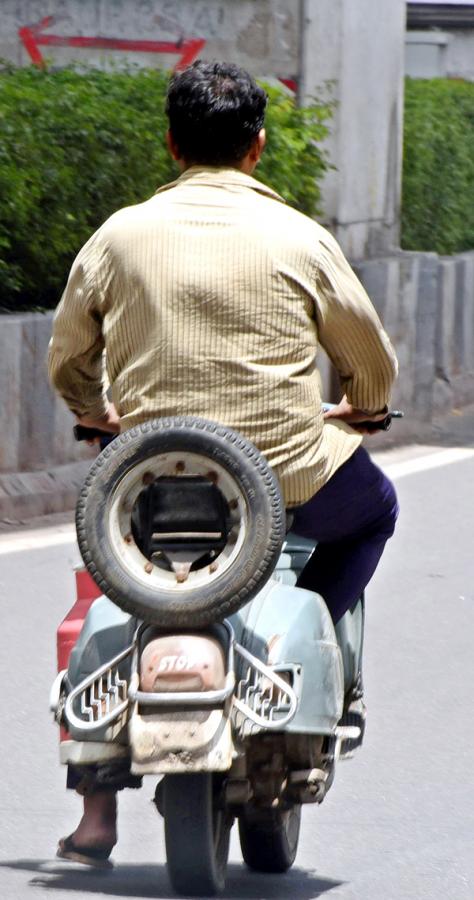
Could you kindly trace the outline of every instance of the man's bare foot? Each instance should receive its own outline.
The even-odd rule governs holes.
[[[117,801],[115,791],[94,793],[84,797],[84,812],[79,824],[70,838],[78,852],[82,849],[111,850],[117,841],[117,829],[116,825],[117,809]]]

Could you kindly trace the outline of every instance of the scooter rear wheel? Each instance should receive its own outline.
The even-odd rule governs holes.
[[[190,896],[213,896],[224,890],[229,849],[230,833],[233,821],[227,810],[219,805],[218,792],[216,788],[216,776],[211,773],[194,773],[164,776],[163,809],[165,824],[165,838],[168,873],[173,888],[176,892]]]
[[[256,871],[270,873],[284,873],[293,865],[297,853],[301,819],[301,805],[294,805],[284,810],[247,808],[239,818],[239,837],[243,858],[248,867]]]

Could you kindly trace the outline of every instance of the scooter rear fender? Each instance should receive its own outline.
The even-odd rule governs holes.
[[[333,734],[342,713],[344,690],[344,675],[342,657],[331,618],[322,598],[316,594],[294,586],[272,582],[244,608],[230,618],[238,642],[264,662],[277,669],[280,674],[286,670],[299,699],[297,712],[283,730],[292,733]]]

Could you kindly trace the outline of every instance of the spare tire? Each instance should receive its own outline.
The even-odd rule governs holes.
[[[204,627],[233,613],[249,601],[266,583],[275,567],[285,535],[285,509],[277,479],[263,456],[252,443],[233,430],[210,421],[190,416],[158,419],[140,425],[120,435],[101,452],[89,471],[79,497],[76,513],[76,524],[79,547],[86,567],[104,594],[123,610],[148,622],[166,627]],[[225,548],[210,566],[195,571],[182,583],[171,570],[166,572],[144,556],[134,539],[131,524],[132,510],[141,491],[160,476],[205,475],[218,486],[233,512],[234,520]]]

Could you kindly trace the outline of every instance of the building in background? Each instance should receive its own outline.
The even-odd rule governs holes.
[[[405,67],[406,74],[415,78],[428,78],[439,77],[458,78],[474,81],[474,1],[466,0],[418,0],[407,4],[407,25]]]

